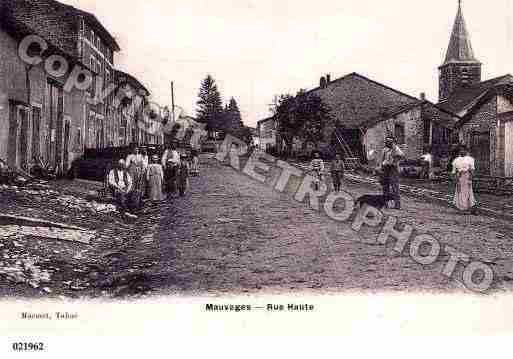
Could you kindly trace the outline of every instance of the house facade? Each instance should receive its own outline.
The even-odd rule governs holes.
[[[138,125],[144,115],[144,107],[148,102],[148,97],[151,95],[148,89],[135,77],[123,71],[115,70],[116,88],[116,96],[121,102],[116,105],[115,114],[115,123],[118,135],[117,138],[116,146],[125,146],[134,143],[156,143],[157,139],[155,135],[150,135],[143,131]]]
[[[40,34],[25,21],[24,10],[31,13],[32,7],[24,8],[25,2],[5,0],[2,4],[0,67],[0,92],[2,96],[0,114],[0,155],[11,166],[27,170],[35,156],[40,156],[51,165],[64,172],[69,166],[71,161],[83,152],[83,126],[86,115],[86,101],[85,92],[74,87],[64,92],[64,86],[72,68],[82,69],[82,65],[57,42],[55,36],[50,38]],[[26,49],[25,54],[41,60],[32,65],[20,56],[21,45],[28,36],[37,36],[39,42],[31,42],[31,46]],[[69,72],[60,72],[67,66]]]
[[[365,125],[364,136],[364,143],[367,153],[367,159],[375,161],[383,157],[384,139],[387,135],[394,136],[398,144],[405,153],[406,159],[413,160],[419,159],[421,155],[427,151],[432,152],[437,163],[440,158],[448,158],[450,154],[451,145],[454,141],[453,130],[454,126],[459,119],[457,116],[438,107],[429,101],[424,100],[399,110],[395,113],[389,115],[387,119],[369,123]]]
[[[85,147],[104,147],[113,136],[111,96],[105,96],[104,79],[112,81],[114,53],[120,49],[115,40],[94,15],[52,0],[3,0],[2,5],[2,61],[0,67],[2,90],[6,95],[9,105],[7,117],[2,115],[1,134],[9,136],[2,144],[0,155],[7,157],[10,165],[27,168],[35,155],[40,155],[49,163],[65,174],[73,160],[83,154]],[[18,54],[20,43],[29,35],[35,35],[42,40],[47,48],[38,48],[35,52],[43,61],[36,66],[27,66]],[[79,77],[87,86],[67,86],[75,73],[80,74],[85,80]]]
[[[278,145],[279,140],[278,142],[277,124],[276,120],[272,117],[271,117],[258,121],[257,126],[257,130],[259,141],[259,147],[262,151],[266,151],[270,150]]]
[[[476,161],[476,171],[481,174],[503,177],[513,177],[513,83],[495,86],[487,91],[469,110],[461,121],[457,125],[460,142],[467,145]]]

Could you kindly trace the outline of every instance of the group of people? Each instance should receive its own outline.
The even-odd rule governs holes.
[[[345,166],[340,154],[337,153],[334,160],[331,163],[330,169],[333,182],[334,190],[340,192],[342,180],[344,176]],[[321,181],[325,168],[324,161],[321,159],[320,152],[313,152],[313,158],[310,164],[310,169],[313,173],[316,180]]]
[[[458,155],[450,162],[451,174],[455,182],[455,191],[453,203],[456,208],[463,213],[475,213],[476,201],[473,189],[473,178],[475,170],[475,161],[465,146],[461,145],[459,148]],[[381,170],[381,182],[385,199],[392,199],[395,205],[394,209],[401,209],[401,205],[399,185],[399,162],[404,159],[404,154],[392,137],[386,137]],[[424,163],[423,178],[432,179],[433,163],[433,157],[428,150],[422,157]]]
[[[141,209],[143,201],[146,198],[152,202],[160,202],[166,199],[171,199],[176,192],[183,196],[188,186],[189,171],[198,174],[198,151],[191,151],[191,157],[184,153],[180,154],[177,150],[175,145],[171,144],[166,149],[161,158],[155,154],[150,159],[145,149],[140,150],[137,145],[133,145],[130,154],[124,159],[120,159],[115,167],[109,171],[106,181],[108,188],[115,199],[121,213],[131,215]]]
[[[451,174],[456,184],[453,202],[456,208],[463,213],[475,213],[476,201],[473,190],[473,178],[475,170],[475,161],[470,155],[468,149],[464,146],[460,146],[457,157],[450,161]],[[381,184],[383,189],[383,197],[387,202],[393,202],[392,209],[401,210],[400,181],[400,174],[399,163],[405,158],[405,154],[398,145],[393,137],[388,136],[385,140],[385,145],[383,151],[383,156],[377,166]],[[340,154],[336,154],[335,158],[331,163],[331,172],[334,190],[340,192],[341,182],[344,176],[344,162],[341,158]],[[324,163],[320,156],[320,152],[315,152],[314,157],[310,164],[310,168],[316,177],[321,181],[324,170]],[[433,171],[433,156],[427,151],[422,157],[424,164],[423,177],[431,179]]]

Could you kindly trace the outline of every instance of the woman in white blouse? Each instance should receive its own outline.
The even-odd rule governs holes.
[[[455,177],[456,181],[456,189],[454,199],[455,206],[461,211],[465,212],[470,210],[473,211],[476,204],[476,202],[473,190],[473,176],[475,169],[475,160],[468,153],[466,147],[462,146],[460,147],[459,156],[452,162],[452,173]]]

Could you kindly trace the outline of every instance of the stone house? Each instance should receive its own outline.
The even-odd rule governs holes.
[[[32,81],[14,85],[22,88],[29,83],[34,95],[29,106],[37,108],[34,116],[40,128],[29,127],[27,132],[35,141],[40,138],[40,144],[35,146],[36,150],[28,149],[28,152],[36,153],[39,146],[41,155],[51,164],[56,166],[61,172],[66,172],[73,160],[82,155],[85,147],[103,147],[114,137],[111,122],[113,117],[112,96],[104,93],[104,84],[113,81],[114,52],[119,51],[119,46],[113,37],[103,26],[94,15],[53,0],[3,0],[2,21],[8,18],[26,30],[24,34],[19,33],[17,40],[21,40],[20,35],[35,34],[52,46],[43,55],[46,60],[57,54],[65,59],[49,64],[65,70],[57,76],[42,65],[31,69],[31,76],[37,77]],[[87,73],[92,82],[87,88],[79,89],[75,85],[70,89],[65,86],[76,68]],[[12,61],[18,61],[16,53],[11,50],[9,54],[4,54]],[[23,76],[23,66],[8,76]],[[28,109],[28,122],[33,122],[32,110]],[[10,140],[9,148],[17,141]],[[11,126],[10,134],[16,130]],[[94,99],[101,99],[106,101],[98,101]]]
[[[513,82],[500,85],[495,85],[486,91],[466,112],[464,118],[456,124],[460,142],[467,145],[476,161],[476,169],[480,174],[504,177],[513,177]]]
[[[422,100],[405,107],[390,115],[385,119],[373,121],[363,125],[362,129],[364,133],[364,144],[367,154],[367,158],[376,162],[382,157],[384,145],[384,138],[388,135],[394,136],[398,142],[408,160],[417,160],[427,149],[433,154],[435,159],[435,164],[437,164],[441,158],[448,158],[453,140],[453,127],[460,118],[453,114],[445,110],[426,100]]]
[[[406,106],[418,103],[419,99],[375,81],[357,73],[352,73],[332,81],[330,75],[321,77],[319,86],[306,92],[308,94],[314,94],[320,97],[324,103],[330,107],[331,111],[332,123],[324,129],[324,141],[319,145],[321,152],[328,153],[341,152],[344,157],[354,157],[365,163],[367,158],[364,142],[364,131],[366,124],[384,120],[389,114],[394,113]],[[297,142],[294,146],[298,149],[305,146]],[[344,143],[343,147],[340,143],[341,139]],[[383,142],[383,138],[378,141]]]

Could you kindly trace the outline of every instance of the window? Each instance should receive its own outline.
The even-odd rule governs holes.
[[[87,91],[94,97],[96,88],[96,61],[93,55],[90,58],[90,68],[92,72],[92,83],[90,87],[89,87]]]
[[[404,144],[405,142],[405,129],[403,124],[397,123],[394,126],[394,134],[398,144]]]
[[[101,41],[100,37],[97,36],[96,41],[96,48],[99,50],[97,51],[101,51]]]
[[[92,46],[94,46],[95,36],[93,29],[92,31],[91,29],[90,34],[89,41],[91,42]]]

